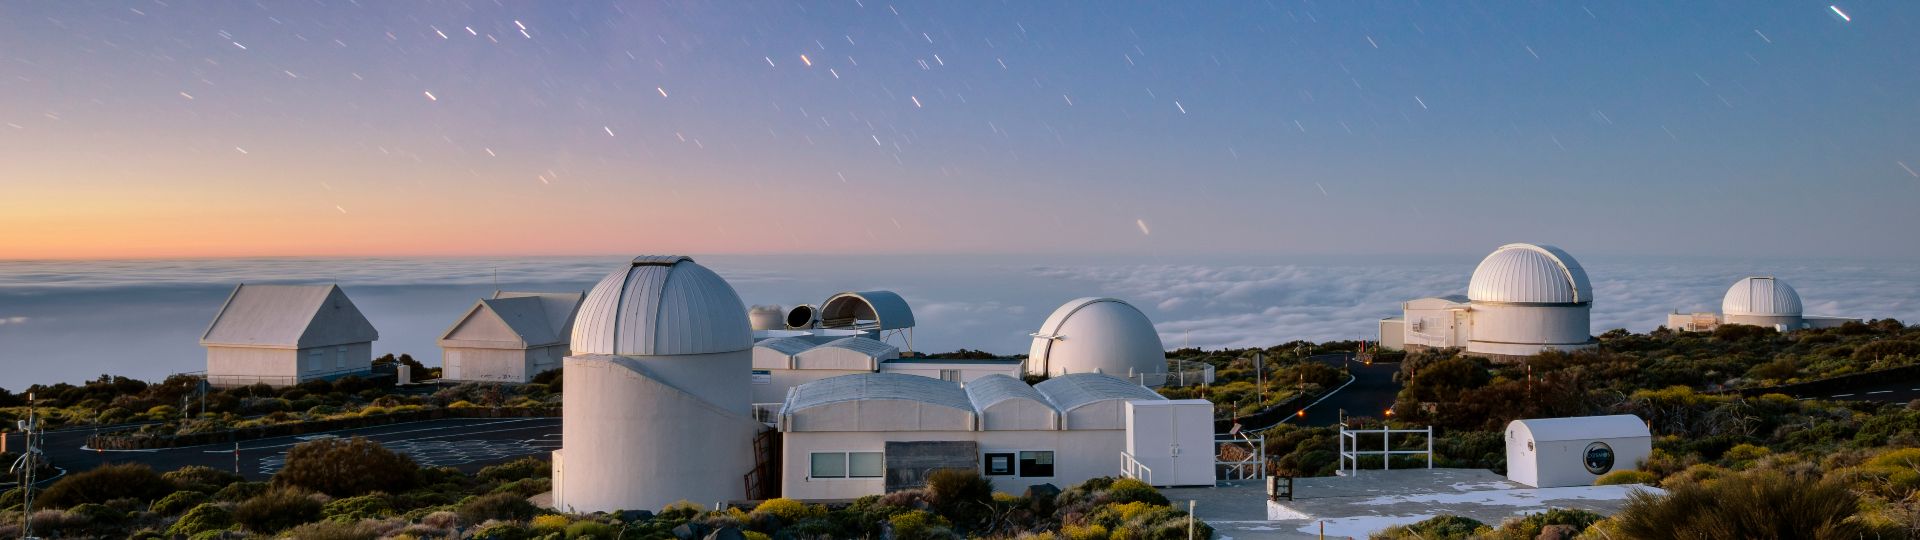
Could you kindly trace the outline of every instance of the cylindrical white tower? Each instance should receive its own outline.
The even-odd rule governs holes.
[[[1723,298],[1722,311],[1724,324],[1742,324],[1773,328],[1777,326],[1790,330],[1799,328],[1803,321],[1802,303],[1797,291],[1785,282],[1770,276],[1745,277],[1731,286]]]
[[[776,330],[786,330],[785,318],[786,312],[778,305],[756,305],[749,309],[749,317],[751,329],[755,331]]]
[[[1024,368],[1025,374],[1055,376],[1070,373],[1098,373],[1131,379],[1152,386],[1161,386],[1168,370],[1165,351],[1156,329],[1148,318],[1132,305],[1118,299],[1087,297],[1070,301],[1055,310],[1036,333]]]
[[[643,256],[603,279],[583,300],[574,324],[571,345],[574,353],[564,360],[564,382],[562,450],[554,452],[554,507],[564,511],[656,510],[681,499],[707,504],[746,497],[742,479],[753,467],[752,439],[764,426],[751,418],[750,404],[752,336],[745,307],[729,283],[713,272],[682,256]]]
[[[1518,357],[1532,355],[1549,349],[1572,350],[1592,347],[1593,341],[1590,332],[1591,286],[1584,270],[1569,254],[1553,246],[1518,243],[1502,246],[1483,260],[1472,275],[1469,287],[1471,321],[1467,352],[1496,357]]]

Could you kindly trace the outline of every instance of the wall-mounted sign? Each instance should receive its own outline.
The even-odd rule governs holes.
[[[771,374],[770,370],[752,370],[752,384],[757,385],[771,385]]]

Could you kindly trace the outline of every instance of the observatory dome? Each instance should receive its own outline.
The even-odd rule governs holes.
[[[1164,374],[1167,370],[1165,351],[1156,329],[1148,318],[1132,305],[1118,299],[1087,297],[1070,301],[1055,310],[1036,333],[1025,369],[1029,375],[1054,375],[1098,372],[1117,377],[1132,377],[1142,374]],[[1144,382],[1151,386],[1158,386],[1160,381],[1148,377]]]
[[[745,306],[733,288],[717,274],[685,256],[644,256],[635,258],[630,265],[603,278],[583,300],[574,325],[571,344],[574,355],[603,354],[630,356],[659,356],[704,354],[749,350],[754,342]]]
[[[1535,304],[1586,304],[1591,302],[1591,286],[1584,270],[1570,255],[1556,247],[1522,243],[1503,245],[1483,260],[1472,274],[1467,297],[1474,303],[1487,302]]]
[[[1802,306],[1800,298],[1795,289],[1783,281],[1772,277],[1747,277],[1738,281],[1730,287],[1723,298],[1722,311],[1724,315],[1770,316],[1798,317],[1802,315]]]

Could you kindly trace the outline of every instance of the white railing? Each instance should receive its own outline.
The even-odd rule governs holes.
[[[776,426],[783,403],[752,403],[754,419],[769,426]]]
[[[1122,477],[1140,480],[1152,486],[1152,471],[1150,467],[1142,464],[1133,456],[1129,452],[1122,451],[1121,454],[1123,461],[1121,471]]]
[[[1363,455],[1381,455],[1383,462],[1383,470],[1390,470],[1392,455],[1426,455],[1426,468],[1433,469],[1433,439],[1431,426],[1421,429],[1393,429],[1389,427],[1378,429],[1348,429],[1344,424],[1340,426],[1339,439],[1339,476],[1357,475],[1359,468],[1359,457]],[[1391,448],[1390,438],[1392,433],[1422,434],[1426,436],[1426,450],[1395,450]],[[1361,434],[1381,434],[1383,439],[1381,450],[1359,450],[1359,441],[1357,437]]]
[[[1264,436],[1254,437],[1243,432],[1234,437],[1221,438],[1215,440],[1216,454],[1216,478],[1222,480],[1244,480],[1265,478],[1266,474],[1265,462],[1266,450]]]

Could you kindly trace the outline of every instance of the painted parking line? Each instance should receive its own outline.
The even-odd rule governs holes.
[[[1839,394],[1831,396],[1829,396],[1833,398],[1848,397],[1852,396],[1855,394],[1849,393],[1847,394]]]
[[[1883,390],[1879,391],[1873,391],[1867,392],[1868,395],[1891,393],[1893,390]]]

